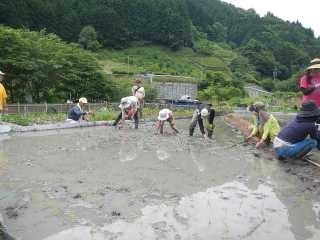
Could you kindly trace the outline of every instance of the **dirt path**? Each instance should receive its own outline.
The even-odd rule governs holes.
[[[243,138],[239,132],[227,126],[222,120],[218,120],[214,141],[204,141],[199,134],[192,139],[187,136],[188,120],[177,121],[177,128],[182,130],[182,134],[161,136],[155,134],[151,123],[144,124],[140,130],[131,129],[119,131],[109,127],[104,127],[2,136],[0,142],[0,211],[11,234],[24,240],[105,239],[282,239],[320,239],[320,170],[303,163],[282,163],[257,151],[251,146],[239,145]]]

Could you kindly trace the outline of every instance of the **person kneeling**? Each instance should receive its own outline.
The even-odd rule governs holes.
[[[319,142],[320,138],[320,129],[317,123],[320,117],[320,110],[313,101],[309,101],[302,104],[301,108],[294,120],[284,127],[275,139],[273,147],[279,159],[292,158],[302,158],[314,148],[318,148],[320,151],[320,146]],[[310,138],[306,137],[310,136]]]
[[[157,129],[160,130],[160,134],[163,134],[164,122],[167,121],[172,129],[176,132],[174,133],[179,133],[179,131],[174,127],[174,123],[173,114],[171,110],[167,109],[161,109],[158,116],[158,120]]]
[[[208,138],[206,137],[212,138],[213,132],[215,126],[213,122],[215,117],[215,110],[211,108],[211,104],[207,107],[203,106],[203,105],[198,108],[194,111],[193,115],[189,129],[189,136],[193,136],[194,131],[197,124],[199,124],[199,126],[201,133],[204,138]],[[205,130],[205,126],[207,131],[207,136]]]
[[[261,102],[257,102],[250,106],[249,106],[248,110],[253,113],[254,117],[254,124],[253,129],[251,133],[247,138],[247,140],[248,140],[256,136],[259,140],[256,144],[256,148],[260,147],[267,142],[267,143],[272,142],[279,132],[280,131],[280,127],[278,122],[276,118],[271,114],[266,111],[265,108],[264,104]]]
[[[119,128],[122,128],[125,123],[125,120],[130,120],[134,119],[135,123],[135,129],[138,129],[139,122],[138,105],[138,99],[134,96],[129,96],[121,99],[121,103],[120,103],[119,107],[121,110],[121,111],[116,120],[114,121],[113,126],[117,126],[117,124]],[[121,123],[119,125],[119,123],[121,119]]]
[[[69,110],[67,122],[71,123],[75,123],[81,121],[79,120],[84,120],[88,121],[88,116],[92,113],[90,112],[83,111],[83,110],[88,102],[87,103],[87,99],[85,97],[81,97],[79,100],[78,104],[73,107]]]

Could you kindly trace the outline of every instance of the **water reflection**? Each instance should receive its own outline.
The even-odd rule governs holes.
[[[197,193],[183,198],[179,201],[177,205],[167,205],[165,204],[148,206],[142,209],[142,215],[133,222],[127,222],[123,220],[119,220],[111,224],[98,229],[86,227],[80,227],[65,231],[46,239],[47,240],[78,239],[90,239],[94,240],[114,238],[112,239],[226,239],[268,239],[272,238],[285,240],[286,239],[296,239],[290,229],[291,226],[288,220],[288,212],[286,208],[276,196],[272,188],[266,185],[259,185],[256,190],[251,190],[243,184],[238,182],[232,182],[216,187],[211,188],[204,192]]]

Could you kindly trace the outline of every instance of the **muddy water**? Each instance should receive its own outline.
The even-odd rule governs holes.
[[[0,141],[0,210],[10,233],[19,239],[27,240],[104,239],[278,239],[320,239],[320,171],[302,162],[279,162],[270,155],[256,151],[250,146],[241,144],[242,136],[219,120],[216,128],[214,141],[204,141],[199,134],[192,138],[187,137],[187,120],[177,121],[177,128],[182,130],[182,134],[175,136],[167,129],[165,136],[155,135],[152,123],[143,124],[140,130],[128,129],[119,131],[109,127],[90,128],[6,136],[2,135]]]

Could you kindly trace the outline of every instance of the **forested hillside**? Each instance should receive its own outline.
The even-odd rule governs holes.
[[[0,0],[0,24],[16,28],[24,28],[36,31],[44,30],[49,33],[54,33],[65,41],[79,43],[87,49],[96,50],[100,47],[108,50],[99,50],[99,61],[113,66],[118,62],[120,66],[128,61],[127,56],[134,52],[132,67],[137,70],[132,73],[151,71],[161,73],[179,74],[191,76],[205,80],[201,87],[230,85],[240,88],[244,82],[254,82],[270,90],[292,91],[297,89],[297,77],[308,64],[311,58],[320,57],[320,39],[315,38],[313,31],[305,28],[298,22],[292,23],[281,20],[270,13],[261,18],[253,9],[247,11],[217,0],[67,0]],[[172,58],[165,57],[158,51],[149,53],[147,49],[160,45],[173,53]],[[94,48],[87,47],[81,43],[87,34],[98,38]],[[35,96],[39,101],[47,97]],[[136,49],[137,43],[143,50]],[[218,76],[224,76],[217,83]],[[123,72],[121,68],[113,71]],[[2,42],[1,48],[7,44]],[[0,56],[3,58],[11,54]],[[82,75],[77,77],[82,80]],[[48,73],[44,72],[43,77]]]

